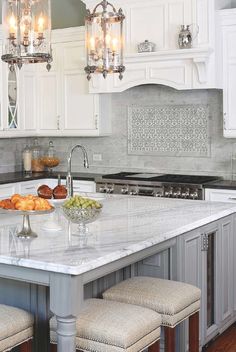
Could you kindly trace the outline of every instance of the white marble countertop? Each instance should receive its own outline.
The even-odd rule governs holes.
[[[91,234],[88,238],[86,244],[82,243],[80,238],[76,234],[76,225],[70,226],[61,213],[60,220],[64,231],[57,232],[41,230],[46,220],[45,216],[31,216],[31,228],[38,233],[38,238],[29,241],[18,239],[15,235],[21,226],[22,216],[12,216],[0,215],[0,263],[75,275],[81,274],[165,241],[236,212],[236,207],[229,203],[183,200],[163,199],[144,197],[114,196],[108,196],[103,201],[103,209],[99,219],[88,225]]]

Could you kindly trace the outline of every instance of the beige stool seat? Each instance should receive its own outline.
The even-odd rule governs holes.
[[[29,340],[31,340],[33,336],[33,331],[34,319],[32,315],[24,310],[9,306],[4,305],[0,305],[0,352],[9,351],[15,347],[23,344]],[[23,351],[23,349],[20,350]]]
[[[199,311],[200,307],[201,290],[194,286],[180,282],[148,277],[134,277],[118,284],[112,287],[103,293],[103,298],[109,300],[142,306],[153,310],[162,315],[162,325],[173,328],[188,317]]]
[[[199,352],[199,316],[201,292],[197,287],[183,283],[155,278],[147,277],[135,277],[122,282],[109,289],[103,294],[103,299],[108,300],[122,302],[140,306],[151,309],[161,314],[162,320],[162,326],[164,326],[165,344],[165,352],[175,352],[176,343],[175,342],[175,327],[182,321],[189,318],[189,352]]]
[[[161,318],[159,314],[151,310],[137,306],[124,304],[117,302],[112,302],[99,299],[90,299],[85,301],[85,305],[76,324],[77,333],[76,340],[76,348],[83,351],[110,352],[135,352],[142,351],[153,344],[160,339],[160,332]],[[57,336],[56,332],[57,326],[56,318],[54,316],[50,321],[50,339],[52,344],[57,343]],[[151,351],[159,351],[159,344],[157,349]],[[52,347],[52,351],[57,350]]]

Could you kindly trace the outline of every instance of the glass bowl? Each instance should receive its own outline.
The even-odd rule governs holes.
[[[62,205],[63,212],[67,219],[71,221],[71,222],[79,225],[78,228],[79,235],[83,235],[88,234],[88,229],[86,226],[86,224],[90,223],[96,220],[99,216],[101,212],[102,208],[83,208],[73,207],[67,208],[63,206]]]

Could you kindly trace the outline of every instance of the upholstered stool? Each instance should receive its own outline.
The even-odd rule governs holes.
[[[118,284],[104,292],[103,297],[105,300],[109,300],[137,305],[151,309],[162,315],[162,326],[164,326],[165,338],[165,352],[175,352],[175,328],[179,323],[188,318],[189,318],[189,352],[199,352],[199,316],[201,292],[197,287],[180,282],[147,277],[134,277]]]
[[[14,347],[19,346],[20,352],[32,352],[31,342],[33,335],[33,331],[34,319],[32,315],[24,310],[4,305],[0,305],[0,352],[11,351]]]
[[[107,301],[99,299],[90,299],[85,301],[85,305],[77,321],[76,326],[77,331],[76,340],[76,347],[78,350],[94,352],[135,352],[142,351],[148,347],[150,352],[159,352],[160,327],[161,323],[161,316],[155,312],[151,310],[137,306]],[[50,329],[51,351],[56,351],[57,336],[56,332],[57,326],[56,318],[54,316],[50,321]]]

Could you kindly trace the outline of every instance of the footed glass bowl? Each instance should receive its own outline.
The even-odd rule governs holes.
[[[75,207],[67,208],[63,206],[62,208],[65,216],[69,220],[73,223],[79,224],[78,229],[79,235],[83,235],[88,234],[88,229],[86,226],[86,224],[90,223],[96,220],[100,214],[102,209],[103,208],[81,208]]]

